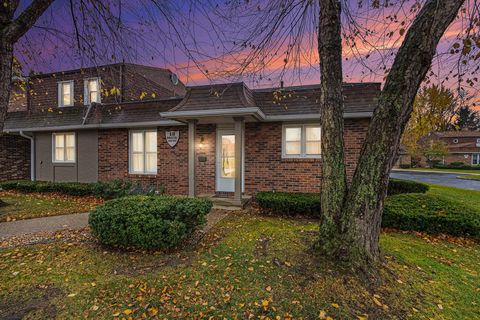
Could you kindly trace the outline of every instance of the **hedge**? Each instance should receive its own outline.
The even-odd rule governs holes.
[[[387,197],[385,204],[382,222],[382,226],[405,230],[421,231],[433,234],[441,233],[448,234],[455,236],[468,236],[480,239],[480,212],[474,209],[441,197],[437,195],[416,193],[418,194],[403,194]]]
[[[433,168],[442,169],[454,169],[473,170],[480,170],[480,166],[473,166],[465,164],[462,162],[453,162],[451,163],[446,165],[442,164],[437,164],[433,165]]]
[[[260,208],[265,212],[282,215],[302,215],[314,217],[320,217],[320,195],[317,193],[297,193],[275,192],[260,192],[256,194],[256,201]]]
[[[196,228],[206,222],[205,216],[212,209],[212,203],[209,199],[195,198],[185,198],[161,196],[140,196],[129,196],[108,201],[104,204],[94,209],[89,216],[89,224],[92,230],[92,234],[103,244],[120,247],[153,248],[167,248],[174,247]]]
[[[133,194],[152,194],[156,191],[150,187],[143,187],[138,183],[134,183],[129,181],[117,180],[106,182],[88,183],[66,182],[51,182],[39,181],[17,180],[15,181],[10,181],[0,182],[0,188],[6,190],[15,190],[28,193],[35,192],[54,192],[76,196],[86,196],[88,195],[100,197],[107,199],[111,199]]]
[[[321,208],[320,203],[320,195],[317,193],[299,193],[277,192],[260,192],[256,194],[256,201],[259,206],[264,212],[280,215],[301,215],[313,217],[319,217]],[[427,184],[399,179],[390,179],[390,180],[387,192],[390,195],[405,193],[424,193],[428,191],[429,187]]]
[[[391,178],[389,181],[387,192],[388,195],[393,195],[407,193],[425,193],[429,190],[429,186],[428,185],[424,183],[406,180],[396,179]]]

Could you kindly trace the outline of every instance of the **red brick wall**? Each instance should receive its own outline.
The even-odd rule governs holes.
[[[247,124],[245,135],[245,189],[246,193],[254,193],[260,191],[269,191],[273,190],[277,191],[300,192],[319,192],[321,179],[321,159],[282,159],[282,123],[263,123],[261,124]],[[345,120],[345,139],[347,174],[350,180],[353,175],[360,151],[362,143],[365,137],[368,125],[368,120]]]
[[[321,177],[321,159],[282,159],[282,123],[247,123],[245,129],[245,193],[250,194],[260,191],[270,190],[296,192],[319,192]],[[165,187],[167,194],[188,194],[188,126],[158,127],[158,174],[152,176],[128,174],[128,129],[99,131],[99,180],[126,179],[137,181],[156,186],[158,188]],[[198,125],[196,135],[196,194],[215,194],[216,125]],[[350,119],[345,121],[345,134],[347,173],[349,180],[353,175],[362,144],[367,130],[368,120],[356,120]],[[165,138],[165,131],[180,130],[180,138],[178,143],[173,149],[168,145]],[[199,156],[206,156],[206,162],[199,162]]]
[[[141,182],[143,184],[156,187],[159,190],[164,188],[168,194],[188,194],[188,139],[186,126],[175,126],[173,127],[162,127],[158,128],[157,137],[158,140],[157,147],[158,152],[157,157],[157,175],[133,175],[128,173],[128,129],[103,130],[99,131],[98,139],[99,143],[98,155],[99,161],[99,181],[105,181],[117,179],[122,179]],[[165,131],[172,131],[180,131],[180,138],[176,146],[173,148],[168,145],[165,138]]]
[[[468,152],[464,153],[456,154],[450,154],[444,157],[445,164],[449,164],[453,162],[462,162],[467,165],[472,165],[472,153]],[[465,154],[469,156],[466,158],[465,158]]]
[[[0,135],[0,180],[30,179],[30,141],[22,137],[13,135]]]

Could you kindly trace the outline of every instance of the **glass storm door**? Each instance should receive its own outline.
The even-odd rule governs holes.
[[[235,136],[233,132],[225,130],[218,130],[217,137],[217,165],[216,163],[217,171],[217,191],[230,192],[234,192],[235,174]]]

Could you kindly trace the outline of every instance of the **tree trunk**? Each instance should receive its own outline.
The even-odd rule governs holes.
[[[344,160],[344,141],[343,136],[344,124],[343,117],[344,107],[342,91],[342,64],[341,25],[341,6],[339,0],[320,0],[320,10],[318,44],[318,49],[320,58],[321,80],[321,119],[322,137],[321,141],[322,161],[321,208],[322,212],[318,245],[320,250],[328,255],[335,255],[341,251],[344,234],[343,230],[345,219],[341,214],[341,209],[344,202],[347,186],[346,174]]]
[[[9,101],[12,71],[13,53],[13,46],[7,39],[0,37],[0,135],[2,133],[7,111]]]
[[[339,189],[339,194],[345,199],[340,210],[336,201],[332,201],[322,196],[322,201],[327,200],[322,206],[324,221],[331,215],[342,218],[335,221],[338,232],[329,239],[319,239],[320,244],[327,241],[331,246],[341,244],[335,250],[324,245],[322,253],[347,260],[357,267],[365,268],[378,261],[380,255],[379,246],[379,239],[384,200],[391,170],[403,131],[412,111],[414,97],[430,66],[440,38],[456,16],[464,1],[438,0],[428,0],[416,17],[408,32],[397,54],[382,91],[366,137],[352,182],[346,194]],[[324,156],[323,172],[338,172],[338,158],[333,161],[326,161]],[[331,45],[319,49],[321,61],[334,53],[328,50],[339,50],[338,46]],[[322,140],[332,136],[336,130],[329,127],[323,127],[326,119],[322,119]],[[321,95],[333,100],[329,103],[323,103],[321,108],[342,108],[332,104],[339,102],[327,92]],[[320,12],[320,36],[322,36],[322,26],[338,19],[331,17],[327,17]],[[322,183],[322,188],[331,184],[338,185],[337,177],[327,175],[323,178],[331,181]],[[335,124],[343,121],[343,114],[334,112]],[[320,0],[321,11],[334,1]],[[328,86],[321,85],[322,91],[331,90]],[[329,154],[328,150],[322,149],[323,154]],[[330,42],[335,40],[326,37]],[[325,112],[328,116],[332,112]],[[320,237],[324,236],[320,231]]]
[[[413,102],[419,87],[431,65],[438,43],[448,26],[452,23],[464,1],[438,0],[429,0],[418,14],[408,32],[397,54],[391,70],[388,75],[379,99],[378,105],[374,113],[352,182],[343,211],[347,215],[355,217],[353,225],[356,245],[363,263],[376,262],[379,257],[379,239],[383,207],[390,174],[399,145],[400,139],[413,108]]]

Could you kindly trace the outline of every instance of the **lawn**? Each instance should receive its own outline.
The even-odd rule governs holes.
[[[430,237],[398,233],[383,233],[380,240],[386,263],[379,269],[384,282],[368,284],[337,266],[321,263],[309,253],[310,247],[316,237],[317,222],[241,214],[232,214],[213,228],[196,248],[188,248],[174,252],[122,252],[101,247],[91,241],[59,240],[55,242],[0,250],[0,318],[28,315],[29,319],[59,318],[68,319],[98,319],[155,317],[159,318],[268,319],[288,319],[293,318],[316,319],[329,316],[335,319],[417,319],[474,319],[480,311],[480,245],[466,241],[454,243]]]
[[[401,171],[423,171],[442,172],[446,172],[463,173],[475,175],[480,175],[480,170],[459,169],[447,169],[429,168],[410,168],[406,169],[396,169],[394,170]]]
[[[436,194],[442,196],[442,197],[454,202],[461,203],[468,206],[472,207],[480,212],[480,191],[473,190],[461,189],[453,187],[444,186],[429,184],[430,188],[428,193],[432,194]]]
[[[87,212],[103,201],[93,197],[83,197],[67,196],[59,194],[45,193],[22,193],[11,191],[0,191],[0,198],[8,205],[0,208],[0,222],[25,219],[48,216]]]
[[[473,180],[480,180],[480,175],[463,175],[461,176],[456,177],[460,179]]]

